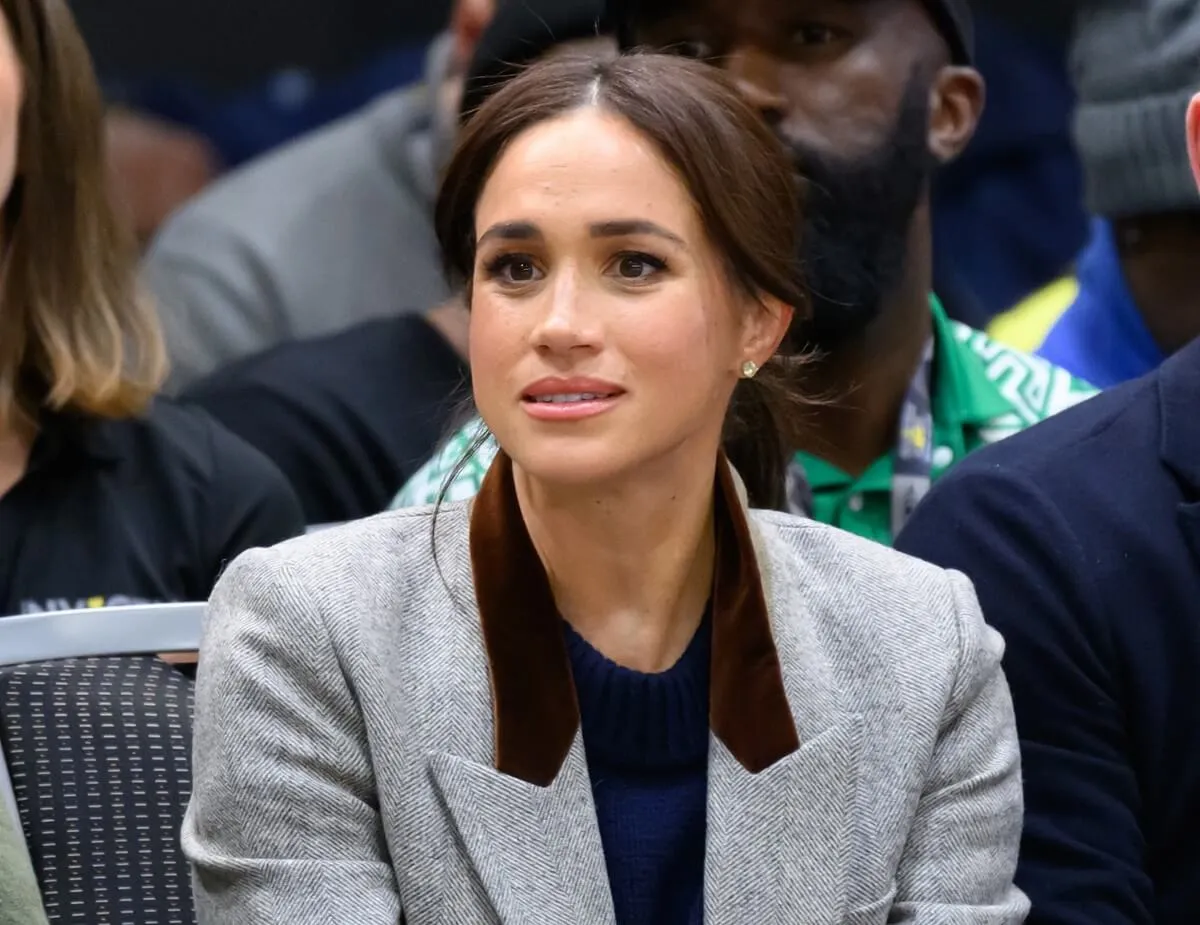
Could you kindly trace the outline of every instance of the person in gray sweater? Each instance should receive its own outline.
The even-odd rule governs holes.
[[[463,74],[479,34],[491,19],[496,0],[457,0],[449,28],[431,45],[424,82],[388,94],[362,110],[239,169],[206,190],[169,219],[150,246],[143,265],[144,281],[158,304],[173,369],[166,387],[171,394],[217,368],[285,341],[331,334],[362,322],[407,311],[426,311],[448,298],[430,222],[438,170],[454,141]]]

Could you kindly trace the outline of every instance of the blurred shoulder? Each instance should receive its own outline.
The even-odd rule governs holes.
[[[1112,473],[1150,456],[1157,457],[1160,422],[1158,380],[1154,374],[1101,392],[1026,429],[970,453],[943,476],[933,488],[938,497],[964,484],[1028,481],[1044,485],[1047,479],[1069,495],[1095,481],[1107,481]]]
[[[163,472],[183,475],[190,481],[209,486],[219,482],[263,479],[271,481],[283,478],[268,459],[246,442],[228,430],[202,409],[165,398],[157,398],[143,414],[120,420],[98,422],[97,426],[111,450],[127,464],[152,466]]]
[[[383,150],[392,139],[427,130],[431,114],[429,93],[423,85],[401,89],[308,135],[303,136],[228,173],[188,203],[170,218],[156,237],[146,258],[150,264],[179,248],[190,252],[196,235],[233,234],[261,245],[273,244],[280,234],[306,218],[317,220],[316,210],[360,187],[363,195],[380,196],[380,189],[398,189],[397,182],[389,176],[408,179],[392,170],[395,153]]]

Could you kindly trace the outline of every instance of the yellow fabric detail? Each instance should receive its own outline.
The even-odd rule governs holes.
[[[1075,277],[1062,277],[1030,295],[1013,307],[994,318],[986,331],[994,340],[1027,353],[1035,352],[1041,345],[1049,331],[1078,295],[1079,288]]]

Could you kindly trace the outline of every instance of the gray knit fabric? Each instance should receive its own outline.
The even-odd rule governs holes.
[[[1071,52],[1071,68],[1079,98],[1074,124],[1075,139],[1085,171],[1087,204],[1095,214],[1111,217],[1200,208],[1200,199],[1189,166],[1184,129],[1185,111],[1191,97],[1200,87],[1200,0],[1097,0],[1084,6],[1079,14]]]

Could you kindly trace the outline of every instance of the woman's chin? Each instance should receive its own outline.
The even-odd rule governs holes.
[[[568,447],[558,440],[540,445],[528,445],[509,452],[515,465],[527,478],[547,487],[576,488],[583,489],[602,485],[620,477],[622,473],[628,472],[634,461],[615,453],[610,441],[571,441]]]

